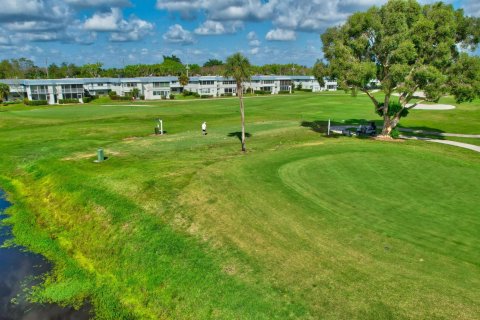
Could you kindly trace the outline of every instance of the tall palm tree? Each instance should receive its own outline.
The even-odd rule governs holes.
[[[245,152],[246,150],[245,135],[245,117],[243,97],[243,83],[250,79],[251,67],[249,60],[240,53],[236,53],[228,57],[226,61],[224,76],[233,78],[235,80],[237,88],[237,94],[239,98],[242,130],[241,135],[242,151]]]
[[[1,83],[0,84],[0,100],[2,101],[7,98],[9,93],[10,93],[10,88],[7,84]]]

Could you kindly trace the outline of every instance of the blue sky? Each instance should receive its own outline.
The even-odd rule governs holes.
[[[80,64],[100,61],[109,67],[120,67],[125,64],[150,63],[160,63],[163,55],[175,54],[185,62],[202,64],[210,58],[222,59],[235,52],[243,52],[254,64],[279,63],[297,63],[310,66],[322,55],[320,35],[326,28],[341,23],[353,12],[365,9],[372,5],[382,5],[386,0],[0,0],[0,59],[27,57],[39,64],[69,62]],[[480,0],[448,0],[458,8],[464,8],[467,15],[480,16]],[[433,1],[423,0],[424,3]]]

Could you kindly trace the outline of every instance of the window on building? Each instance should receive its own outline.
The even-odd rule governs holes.
[[[274,80],[263,80],[262,83],[265,84],[274,84]]]
[[[226,93],[232,93],[232,94],[236,93],[236,88],[225,88],[224,91]]]
[[[159,88],[170,87],[170,82],[154,82],[153,85],[154,88]]]
[[[199,92],[202,94],[208,94],[210,93],[210,89],[208,88],[203,88],[202,90],[201,88]]]
[[[235,85],[236,83],[236,81],[230,80],[228,81],[223,81],[223,84],[226,85]]]
[[[212,80],[208,80],[204,81],[200,81],[200,85],[214,85],[214,81]]]

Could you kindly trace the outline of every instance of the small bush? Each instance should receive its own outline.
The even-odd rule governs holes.
[[[308,92],[312,92],[312,89],[302,89],[299,91]]]
[[[141,95],[140,98],[141,100],[145,100],[145,95]]]
[[[390,132],[390,136],[395,139],[398,139],[400,136],[400,131],[396,128],[395,128]]]
[[[254,94],[264,95],[267,94],[271,94],[271,92],[267,91],[260,90],[256,90],[255,89]]]
[[[94,100],[98,99],[98,96],[94,95],[96,96],[92,96],[84,97],[83,99],[84,103],[89,103],[93,101]]]
[[[173,100],[175,99],[175,95],[171,94],[170,93],[169,97],[172,101]]]
[[[284,91],[280,91],[277,93],[282,94],[290,94],[290,91],[288,91],[282,90]]]
[[[48,101],[46,100],[31,100],[25,99],[24,102],[26,105],[33,106],[48,105]]]
[[[60,99],[59,102],[61,104],[77,104],[79,103],[79,99]]]
[[[110,96],[111,100],[118,101],[131,101],[133,97],[125,96],[112,95]]]
[[[203,99],[214,98],[214,96],[212,95],[202,95],[201,98]]]
[[[117,96],[118,96],[116,92],[114,91],[109,91],[108,94],[110,97]]]

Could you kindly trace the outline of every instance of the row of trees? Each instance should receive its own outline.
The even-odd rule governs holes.
[[[144,64],[128,65],[123,68],[105,68],[102,63],[94,63],[78,66],[74,64],[63,63],[59,65],[55,64],[51,64],[47,67],[40,67],[35,65],[33,61],[25,58],[6,60],[0,61],[0,79],[16,79],[14,78],[39,79],[51,78],[55,79],[81,77],[79,78],[94,77],[132,77],[165,76],[169,75],[178,76],[183,74],[196,75],[220,75],[224,73],[226,69],[226,65],[223,61],[215,59],[210,59],[201,66],[197,64],[193,64],[185,65],[176,55],[162,57],[164,62],[157,64]],[[298,74],[307,75],[311,74],[312,70],[304,66],[293,64],[270,64],[262,66],[252,66],[252,70],[253,74]]]

